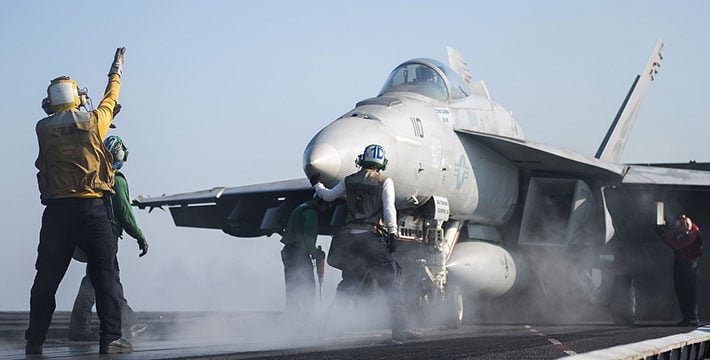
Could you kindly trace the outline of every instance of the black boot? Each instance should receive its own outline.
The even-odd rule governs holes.
[[[676,324],[676,326],[681,327],[697,327],[699,326],[699,322],[698,319],[685,319]]]
[[[25,350],[25,354],[29,355],[38,354],[42,354],[43,352],[42,345],[40,344],[32,344],[28,342],[26,345]]]

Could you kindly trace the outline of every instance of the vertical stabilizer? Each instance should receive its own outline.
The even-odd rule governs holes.
[[[614,162],[618,162],[620,159],[642,102],[644,98],[651,81],[653,81],[659,69],[662,58],[663,42],[659,39],[648,61],[640,75],[637,76],[613,121],[595,156],[597,158],[605,161]]]
[[[476,81],[472,80],[471,74],[468,65],[458,50],[447,46],[447,51],[449,66],[460,75],[473,93],[491,100],[490,94],[483,81],[481,80]]]
[[[472,79],[470,71],[466,62],[463,57],[459,51],[451,47],[447,46],[447,51],[449,66],[461,76],[466,84],[470,86]]]

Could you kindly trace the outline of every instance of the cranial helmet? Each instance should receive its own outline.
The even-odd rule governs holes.
[[[678,231],[679,231],[687,233],[692,229],[692,222],[690,218],[685,215],[681,215],[676,219],[675,226]]]
[[[51,80],[47,90],[48,97],[42,100],[42,107],[47,114],[51,114],[60,111],[64,111],[78,108],[80,106],[86,104],[86,90],[80,91],[76,82],[67,76],[62,76]]]
[[[108,150],[111,154],[113,158],[112,163],[112,167],[115,169],[120,169],[127,160],[128,156],[128,150],[125,144],[122,139],[118,136],[114,135],[109,135],[104,141],[104,145]]]
[[[366,147],[362,155],[358,155],[357,163],[359,166],[366,167],[371,167],[383,170],[385,169],[388,162],[385,156],[385,151],[380,145],[372,144]]]

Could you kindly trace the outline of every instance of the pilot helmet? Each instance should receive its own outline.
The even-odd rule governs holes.
[[[437,75],[435,71],[429,67],[424,65],[421,65],[416,68],[415,72],[416,72],[417,81],[420,82],[428,81],[432,82],[436,80]]]
[[[359,154],[357,164],[364,167],[372,167],[380,170],[384,170],[388,162],[386,156],[385,151],[382,146],[375,144],[371,144],[366,147],[362,155]]]
[[[51,80],[50,84],[47,89],[48,96],[42,100],[42,109],[48,114],[52,114],[60,111],[64,111],[78,108],[80,106],[85,106],[87,100],[87,94],[85,89],[79,89],[77,83],[67,76],[62,76]]]
[[[128,156],[128,151],[127,147],[122,139],[118,136],[114,135],[109,135],[104,141],[104,145],[108,150],[111,154],[113,158],[112,163],[112,168],[119,170],[127,160]]]

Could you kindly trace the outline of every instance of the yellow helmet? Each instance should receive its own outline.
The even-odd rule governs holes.
[[[64,111],[77,108],[84,103],[83,102],[80,96],[78,86],[76,82],[67,76],[62,76],[51,80],[47,90],[48,97],[47,98],[45,111],[49,114],[60,111]],[[43,109],[45,104],[43,100]]]

